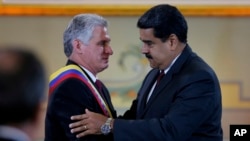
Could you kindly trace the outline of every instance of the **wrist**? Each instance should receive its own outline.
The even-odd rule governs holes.
[[[105,123],[101,126],[101,133],[105,135],[109,134],[112,130],[112,126],[114,125],[110,125],[114,123],[112,123],[113,119],[112,118],[108,118]]]

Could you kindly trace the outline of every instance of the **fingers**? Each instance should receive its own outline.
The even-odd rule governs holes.
[[[69,124],[70,129],[71,128],[75,128],[80,126],[88,124],[87,123],[87,121],[85,120],[79,120],[81,121],[77,121],[73,123]]]
[[[88,131],[86,131],[84,132],[83,132],[76,135],[77,138],[80,138],[88,134],[86,133],[84,133]]]
[[[104,123],[105,123],[107,117],[103,116],[103,115],[92,112],[87,109],[85,109],[85,114],[79,115],[77,115],[71,116],[71,120],[77,120],[76,122],[69,124],[70,129],[71,133],[78,133],[77,135],[77,139],[78,138],[88,135],[92,134],[101,134],[100,129],[101,125]]]
[[[86,129],[84,131],[82,130],[83,131],[79,133],[75,136],[78,138],[88,135],[97,135],[102,133],[99,131],[99,128],[95,128],[95,125],[94,127],[91,123],[90,125],[86,125],[86,127],[82,126],[82,127]]]
[[[71,120],[82,120],[87,118],[89,117],[85,114],[80,114],[82,115],[77,115],[71,116]]]
[[[99,128],[97,128],[93,125],[95,124],[89,124],[87,125],[83,125],[76,128],[71,129],[71,133],[79,133],[75,136],[78,138],[80,138],[87,135],[101,134],[101,131],[100,133]]]
[[[94,132],[91,130],[85,130],[85,131],[78,134],[75,136],[78,138],[84,137],[84,136],[93,134]]]
[[[91,112],[87,109],[85,109],[85,113],[87,114]]]
[[[72,132],[70,133],[83,132],[85,131],[88,130],[88,126],[86,125],[82,125],[84,126],[79,126],[71,129],[70,131]]]
[[[85,116],[89,117],[90,116],[91,117],[95,115],[97,113],[92,112],[87,109],[85,109]]]
[[[81,121],[77,122],[76,122],[69,124],[70,129],[71,128],[74,128],[80,126],[81,125]]]
[[[88,118],[88,114],[94,113],[92,112],[91,112],[87,109],[85,109],[85,114],[77,115],[71,116],[71,120],[83,120]]]

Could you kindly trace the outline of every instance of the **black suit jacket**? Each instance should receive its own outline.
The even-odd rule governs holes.
[[[191,48],[187,45],[182,53],[170,69],[166,75],[162,78],[161,82],[153,93],[147,104],[145,106],[146,98],[160,70],[152,69],[145,78],[139,91],[137,99],[133,103],[129,111],[125,113],[123,118],[130,119],[138,119],[129,121],[121,119],[115,120],[113,132],[115,141],[128,141],[132,140],[139,141],[222,141],[221,116],[222,112],[221,95],[219,82],[215,73],[202,59],[192,52]]]
[[[45,123],[45,141],[103,141],[107,140],[108,141],[112,140],[112,135],[107,136],[101,135],[92,135],[84,137],[80,139],[76,139],[76,134],[72,134],[70,131],[69,125],[73,121],[69,119],[73,115],[77,115],[85,113],[85,109],[87,108],[91,111],[103,114],[103,113],[95,98],[89,88],[83,82],[79,80],[74,78],[64,80],[51,95],[49,98],[46,116]],[[106,87],[104,85],[103,91],[106,98],[106,101],[112,113],[113,117],[116,117],[116,112],[113,107],[111,101],[109,93]],[[71,64],[75,64],[74,62],[68,61],[67,65]]]

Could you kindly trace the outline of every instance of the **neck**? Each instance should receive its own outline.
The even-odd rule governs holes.
[[[85,60],[79,60],[81,59],[77,56],[73,55],[68,58],[68,59],[74,62],[80,66],[83,67],[93,74],[95,76],[96,76],[98,72],[94,71],[94,68],[93,70],[90,64],[89,66],[89,63],[83,61]]]

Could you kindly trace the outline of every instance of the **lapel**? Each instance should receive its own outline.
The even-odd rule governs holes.
[[[157,89],[154,90],[149,100],[145,106],[144,108],[144,105],[146,101],[146,98],[139,98],[138,103],[137,118],[141,118],[155,102],[155,99],[161,94],[166,94],[164,93],[168,91],[166,90],[164,90],[171,82],[175,74],[179,72],[185,63],[187,60],[188,62],[188,57],[192,54],[192,50],[191,49],[187,44],[182,53],[170,69],[167,73],[162,79],[157,88]],[[146,79],[145,80],[145,85],[143,85],[140,91],[141,93],[141,95],[147,95],[143,97],[147,97],[148,93],[149,93],[150,89],[155,81],[156,76],[159,71],[160,70],[156,69],[152,72],[152,74],[150,73],[148,77],[150,78]],[[162,103],[158,103],[156,104],[160,104]],[[149,85],[150,83],[151,85]],[[165,92],[162,92],[163,91]]]
[[[68,60],[66,64],[66,65],[70,65],[73,64],[79,66],[79,67],[84,73],[92,83],[95,87],[95,85],[94,82],[92,80],[88,74],[89,73],[86,73],[84,69],[81,69],[83,68],[76,63],[71,60]]]
[[[103,86],[102,88],[103,98],[106,103],[111,111],[112,114],[115,118],[114,114],[115,110],[112,104],[111,97],[110,99],[110,94],[108,90],[105,85],[101,82]]]
[[[142,112],[145,107],[146,101],[146,100],[151,88],[156,80],[157,76],[159,72],[159,70],[158,69],[154,69],[152,70],[151,70],[147,77],[146,77],[140,90],[139,89],[138,99],[137,114],[138,115],[142,113],[141,110]]]
[[[103,87],[104,91],[103,89],[104,98],[103,98],[110,110],[112,115],[115,117],[116,117],[115,110],[112,104],[109,92],[105,85],[102,83]],[[68,60],[66,64],[66,65],[70,65],[73,64],[79,66],[80,68],[86,75],[93,85],[97,88],[95,84],[88,74],[84,71],[84,69],[77,64],[71,60]]]

